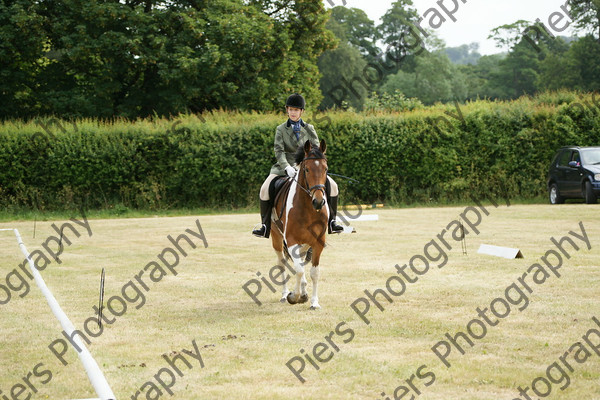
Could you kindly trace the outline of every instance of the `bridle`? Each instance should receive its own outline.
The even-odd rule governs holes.
[[[295,181],[302,190],[304,190],[312,199],[314,192],[318,190],[322,192],[324,197],[326,194],[326,186],[323,184],[319,184],[308,187],[308,181],[306,175],[306,171],[303,167],[305,160],[326,160],[326,158],[316,157],[307,157],[302,160],[300,167],[303,171],[305,183],[307,187],[301,186],[297,180]]]

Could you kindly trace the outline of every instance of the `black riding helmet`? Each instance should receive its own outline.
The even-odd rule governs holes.
[[[285,106],[288,107],[294,107],[296,108],[305,109],[305,100],[303,96],[297,93],[294,93],[287,98]]]

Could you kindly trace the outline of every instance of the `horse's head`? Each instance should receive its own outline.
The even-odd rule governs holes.
[[[325,140],[321,140],[319,148],[313,146],[308,139],[304,145],[304,157],[300,165],[301,169],[298,173],[303,174],[306,188],[312,199],[312,204],[315,210],[320,211],[325,204],[325,187],[328,167],[327,160],[325,156],[326,148]]]

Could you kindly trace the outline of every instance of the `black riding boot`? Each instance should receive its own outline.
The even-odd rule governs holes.
[[[336,222],[338,196],[330,197],[328,203],[330,212],[328,224],[328,234],[335,233],[339,233],[343,232],[344,228]]]
[[[259,237],[269,238],[271,223],[271,212],[272,206],[270,200],[266,201],[260,200],[260,209],[262,224],[260,228],[252,230],[252,234]]]

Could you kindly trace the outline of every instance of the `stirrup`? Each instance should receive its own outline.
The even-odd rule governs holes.
[[[266,228],[265,224],[256,224],[252,232],[253,235],[258,237],[265,238],[267,237],[265,236],[267,228]],[[257,229],[256,226],[257,226],[260,225],[260,228]]]
[[[337,224],[335,219],[332,219],[330,223],[330,227],[331,233],[341,233],[344,231],[344,227],[338,224]]]

